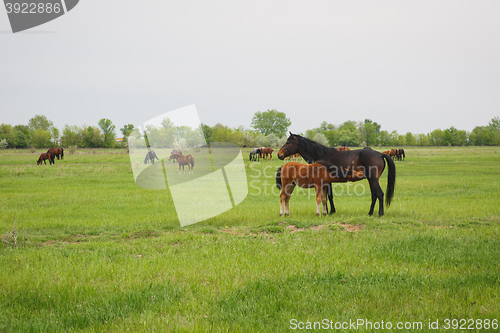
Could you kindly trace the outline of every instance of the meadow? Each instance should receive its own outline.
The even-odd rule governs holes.
[[[41,150],[0,150],[0,332],[278,332],[297,331],[310,325],[320,331],[370,332],[390,323],[393,331],[472,331],[498,331],[500,313],[500,147],[407,147],[405,161],[395,163],[397,171],[395,196],[385,215],[369,217],[370,193],[367,181],[335,185],[334,198],[337,213],[326,216],[316,216],[314,191],[296,189],[290,202],[290,217],[279,217],[279,195],[274,178],[276,169],[284,163],[274,156],[272,161],[248,162],[248,149],[243,150],[249,190],[247,198],[233,209],[212,219],[180,228],[169,189],[142,189],[135,184],[128,154],[124,149],[79,149],[72,153],[66,150],[64,160],[57,160],[55,165],[35,165]],[[166,170],[177,170],[177,164],[164,161]],[[336,325],[361,321],[366,324],[355,327]],[[385,192],[387,169],[380,179]]]

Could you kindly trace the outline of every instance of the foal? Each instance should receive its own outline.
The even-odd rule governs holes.
[[[194,157],[193,159],[192,155],[187,155],[185,156],[181,154],[175,153],[171,153],[169,160],[176,159],[179,165],[179,173],[181,173],[181,166],[184,173],[185,173],[184,168],[185,165],[188,165],[188,169],[189,169],[188,173],[191,174],[193,173],[194,161]]]
[[[290,162],[277,169],[276,180],[277,187],[281,190],[280,199],[280,217],[284,214],[289,216],[289,203],[290,197],[296,185],[303,188],[315,188],[317,209],[316,215],[320,215],[320,206],[322,203],[322,211],[323,215],[327,214],[326,203],[326,198],[328,185],[333,182],[343,182],[347,179],[354,181],[364,179],[364,173],[353,169],[349,170],[347,169],[339,170],[338,167],[324,160],[320,160],[315,163],[309,164],[304,164],[296,162]]]

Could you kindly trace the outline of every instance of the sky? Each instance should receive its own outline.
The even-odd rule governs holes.
[[[73,10],[55,20],[23,32],[12,34],[5,8],[0,8],[0,123],[27,124],[29,119],[38,114],[44,115],[60,129],[65,125],[96,125],[100,118],[109,118],[119,128],[126,124],[138,125],[163,113],[195,104],[202,123],[249,127],[255,112],[276,109],[291,118],[291,132],[303,132],[318,126],[323,121],[338,125],[348,120],[361,121],[370,119],[382,125],[382,130],[419,133],[452,127],[470,131],[476,126],[487,125],[489,120],[500,115],[500,2],[495,0],[471,1],[288,1],[215,1],[113,0],[99,1],[81,0]]]

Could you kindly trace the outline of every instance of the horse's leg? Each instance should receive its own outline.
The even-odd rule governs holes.
[[[383,216],[384,214],[384,209],[383,202],[384,194],[380,186],[378,178],[369,178],[368,180],[369,182],[371,193],[372,202],[370,208],[369,215],[372,216],[373,214],[376,201],[379,200],[379,216]]]
[[[328,214],[332,214],[336,212],[334,205],[333,199],[332,184],[330,183],[327,188],[327,193],[328,199],[330,203],[330,208],[331,206],[330,213]],[[328,207],[327,210],[328,212]]]
[[[287,194],[286,193],[285,186],[283,186],[282,189],[280,196],[280,216],[283,216],[284,212],[284,205]]]
[[[327,205],[327,200],[326,195],[327,197],[328,186],[324,186],[322,189],[321,193],[321,197],[323,209],[322,211],[323,215],[327,215],[328,214]]]
[[[316,203],[317,207],[316,214],[317,216],[321,214],[321,205],[322,201],[321,194],[322,190],[320,186],[316,185],[315,187],[316,197]]]
[[[286,186],[286,190],[285,207],[285,215],[289,216],[290,215],[289,208],[289,202],[293,191],[295,186],[295,184],[291,183],[293,184],[289,184]]]

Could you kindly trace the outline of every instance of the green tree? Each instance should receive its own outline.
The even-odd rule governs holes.
[[[286,117],[286,114],[282,112],[279,112],[275,109],[271,110],[268,110],[264,112],[256,112],[252,119],[251,126],[257,130],[262,134],[266,136],[272,133],[276,134],[279,138],[285,135],[291,123],[290,119]]]
[[[48,120],[46,116],[42,115],[36,115],[28,121],[28,126],[33,132],[39,129],[46,131],[51,131],[51,130],[54,126],[52,121]]]
[[[112,121],[106,118],[103,118],[99,120],[98,125],[100,128],[102,132],[104,140],[104,147],[109,148],[114,147],[116,144],[116,135],[114,131],[116,126],[112,124]]]
[[[83,130],[74,125],[67,125],[67,123],[63,129],[62,128],[61,144],[63,147],[76,146],[81,146],[81,137],[80,132]]]
[[[51,139],[52,137],[51,132],[48,130],[44,130],[41,128],[37,128],[32,134],[32,142],[34,147],[37,148],[43,148],[52,147]]]
[[[24,125],[16,125],[13,130],[15,138],[14,145],[17,148],[25,148],[29,146],[30,144],[30,135],[28,126]]]
[[[128,137],[132,132],[135,128],[134,129],[134,125],[130,124],[125,124],[120,130],[123,136],[123,138],[124,142],[128,142]]]
[[[410,132],[407,132],[405,135],[405,137],[406,145],[411,146],[416,146],[417,144],[417,140],[415,136]]]

